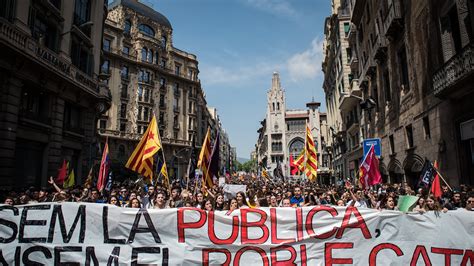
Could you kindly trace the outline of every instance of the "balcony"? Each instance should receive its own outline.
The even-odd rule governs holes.
[[[464,47],[462,51],[454,56],[450,59],[439,69],[434,73],[433,78],[433,88],[435,96],[439,97],[443,97],[447,96],[452,93],[458,91],[457,88],[464,86],[468,86],[473,84],[474,76],[474,45],[472,43]]]
[[[356,118],[350,118],[346,123],[346,129],[349,134],[354,134],[358,132],[359,128],[359,120]]]
[[[388,10],[385,17],[383,21],[384,30],[385,32],[385,36],[388,38],[392,38],[396,36],[403,28],[403,20],[402,11],[401,0],[392,0],[388,8]]]
[[[387,54],[387,42],[386,37],[379,34],[377,36],[376,34],[376,39],[373,46],[373,58],[379,62],[381,62],[385,61]]]
[[[350,90],[345,92],[347,94],[345,95],[341,95],[340,103],[339,105],[339,109],[343,112],[348,112],[356,106],[360,101],[361,100],[356,97],[360,97],[362,96],[362,92],[360,89],[358,79],[352,79],[350,85]]]
[[[359,61],[356,55],[354,53],[351,57],[349,64],[352,72],[355,73],[357,73],[359,68]]]

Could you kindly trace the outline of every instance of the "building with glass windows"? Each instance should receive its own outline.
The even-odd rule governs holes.
[[[171,23],[165,16],[148,6],[135,0],[122,0],[109,3],[103,39],[103,51],[105,60],[102,65],[102,72],[107,78],[112,94],[112,104],[110,109],[100,117],[99,130],[103,143],[108,136],[109,149],[113,167],[125,164],[145,130],[152,116],[156,116],[170,176],[175,177],[185,177],[194,138],[196,146],[201,145],[209,126],[214,134],[222,127],[213,117],[208,110],[204,92],[201,87],[197,57],[193,54],[177,49],[173,44]],[[130,173],[115,172],[118,175]]]
[[[256,147],[257,162],[261,166],[266,168],[271,175],[276,168],[281,167],[283,175],[287,177],[291,176],[290,169],[290,157],[296,159],[303,149],[305,144],[306,122],[308,122],[311,129],[317,151],[318,159],[318,175],[324,175],[329,174],[328,164],[330,160],[325,146],[327,138],[326,122],[322,123],[321,117],[326,121],[326,115],[318,110],[321,103],[312,101],[306,105],[308,109],[294,110],[286,109],[285,92],[281,86],[279,74],[273,72],[272,85],[267,94],[267,111],[266,118],[261,122],[261,126],[258,131],[259,135]],[[297,174],[293,176],[302,176]]]
[[[99,116],[110,106],[110,92],[107,85],[100,82],[101,45],[104,19],[107,13],[106,1],[77,0],[73,1],[50,0],[36,1],[0,0],[0,48],[2,56],[0,58],[0,186],[4,188],[38,186],[46,186],[48,177],[57,175],[58,170],[64,161],[68,161],[70,171],[74,170],[76,183],[82,182],[98,154],[97,149],[98,141],[96,127]]]

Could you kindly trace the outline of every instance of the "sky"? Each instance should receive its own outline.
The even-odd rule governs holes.
[[[271,86],[272,75],[275,71],[279,73],[282,86],[286,92],[286,101],[287,109],[304,109],[313,98],[322,104],[322,111],[325,111],[323,86],[323,75],[321,68],[325,18],[331,14],[331,2],[327,0],[141,0],[170,19],[173,30],[173,46],[177,48],[196,55],[198,59],[201,85],[205,93],[208,106],[216,107],[221,121],[228,134],[231,145],[237,147],[237,157],[249,158],[251,151],[255,149],[258,136],[257,131],[266,114],[267,92]]]

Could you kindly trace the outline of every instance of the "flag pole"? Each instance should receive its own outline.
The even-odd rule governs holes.
[[[437,168],[433,166],[433,163],[432,165],[433,167],[439,176],[451,191],[453,191],[453,190],[450,186],[446,181],[442,175],[438,170]]]

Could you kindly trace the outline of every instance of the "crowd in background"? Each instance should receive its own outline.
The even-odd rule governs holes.
[[[289,182],[281,181],[273,181],[257,178],[245,177],[247,178],[228,178],[226,183],[231,184],[246,185],[245,191],[239,191],[230,195],[224,193],[223,186],[215,185],[211,188],[202,187],[191,182],[188,186],[184,186],[179,182],[175,182],[168,188],[163,187],[161,183],[153,185],[147,185],[142,182],[133,182],[129,181],[114,185],[107,191],[100,192],[94,187],[75,186],[71,189],[63,189],[50,177],[49,187],[39,188],[33,187],[19,191],[13,190],[0,192],[4,204],[17,205],[46,202],[88,202],[104,204],[110,204],[122,207],[156,209],[191,207],[199,208],[209,211],[231,211],[241,208],[276,207],[297,207],[323,205],[348,206],[371,208],[381,210],[396,210],[399,197],[405,195],[417,196],[418,200],[413,210],[422,213],[429,211],[444,211],[460,209],[474,211],[474,192],[472,187],[461,185],[455,189],[451,190],[446,186],[442,186],[443,193],[440,199],[435,197],[427,190],[422,188],[415,190],[406,184],[382,184],[368,190],[363,190],[352,185],[348,182],[339,186],[335,185],[328,186],[302,180]]]

